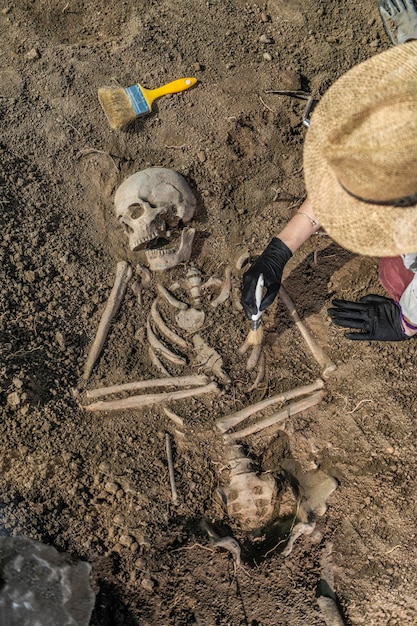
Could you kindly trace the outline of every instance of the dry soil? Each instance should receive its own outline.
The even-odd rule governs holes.
[[[306,129],[301,122],[306,102],[268,90],[303,90],[318,99],[339,75],[357,63],[388,48],[375,0],[277,0],[245,2],[238,0],[145,0],[110,3],[75,0],[3,0],[0,13],[1,217],[1,462],[0,533],[31,537],[92,563],[92,583],[97,595],[91,626],[176,625],[322,626],[324,622],[316,597],[325,559],[333,578],[338,605],[347,625],[406,626],[417,622],[416,517],[416,394],[412,363],[416,356],[416,341],[396,344],[350,342],[330,322],[326,312],[333,296],[354,299],[371,292],[384,294],[377,277],[377,260],[344,252],[322,232],[308,241],[289,263],[284,283],[299,312],[338,368],[326,382],[323,402],[285,421],[280,430],[246,437],[245,444],[261,470],[274,476],[281,490],[270,529],[254,541],[223,507],[216,492],[228,479],[227,449],[215,427],[216,419],[274,394],[315,381],[322,373],[281,301],[264,314],[266,369],[265,381],[250,392],[254,376],[238,352],[249,327],[236,303],[241,278],[234,261],[246,247],[252,256],[258,255],[304,199],[302,152]],[[208,317],[201,335],[221,356],[231,383],[218,382],[222,393],[168,404],[185,421],[182,434],[161,408],[91,413],[84,411],[85,389],[161,376],[148,359],[145,325],[157,284],[180,284],[177,296],[189,298],[184,286],[186,266],[153,277],[140,306],[130,286],[88,384],[82,382],[83,367],[114,279],[116,262],[143,263],[142,253],[131,253],[113,210],[113,193],[122,180],[136,171],[155,165],[172,168],[185,176],[199,200],[193,225],[197,231],[192,260],[206,279],[224,277],[226,266],[232,266],[233,296],[222,307],[210,307],[208,291],[202,301]],[[122,131],[112,131],[98,102],[97,89],[104,85],[130,85],[138,81],[149,88],[191,74],[199,83],[188,92],[159,99],[151,113]],[[318,468],[338,481],[312,536],[301,535],[288,556],[281,554],[297,515],[297,499],[288,499],[289,475],[282,465],[294,458],[305,472]],[[242,566],[236,567],[230,552],[216,547],[201,523],[204,519],[222,536],[233,536],[242,547]],[[178,504],[172,502],[165,446],[166,432],[172,440]],[[170,374],[194,374],[198,370],[191,355],[187,367],[169,367]]]

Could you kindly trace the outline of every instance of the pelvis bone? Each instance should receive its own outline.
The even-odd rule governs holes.
[[[274,506],[277,493],[277,485],[271,474],[259,474],[255,472],[252,459],[247,456],[242,446],[234,445],[230,450],[229,462],[230,466],[230,477],[228,486],[220,490],[220,494],[226,505],[229,516],[237,521],[243,530],[250,531],[259,531],[271,521],[274,511]]]
[[[151,270],[155,271],[168,269],[189,260],[195,229],[184,229],[181,236],[179,249],[165,248],[161,247],[161,239],[169,241],[175,237],[179,238],[179,227],[190,222],[194,215],[196,204],[196,199],[188,183],[183,176],[169,168],[154,167],[137,172],[125,180],[116,191],[114,200],[116,216],[124,228],[128,237],[130,250],[136,251],[148,248],[145,253]]]

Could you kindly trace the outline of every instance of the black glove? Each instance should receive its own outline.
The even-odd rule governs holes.
[[[260,306],[260,310],[264,310],[272,303],[280,288],[283,270],[286,263],[292,257],[292,253],[288,246],[279,239],[274,237],[260,256],[243,275],[243,283],[241,301],[246,315],[250,320],[252,315],[256,314],[258,311],[255,299],[255,291],[260,273],[264,275],[264,285],[267,290]]]
[[[361,298],[356,302],[336,299],[332,302],[335,308],[328,309],[328,313],[331,317],[333,323],[339,326],[353,329],[357,329],[363,332],[345,333],[345,337],[354,340],[400,341],[410,338],[402,331],[401,316],[401,306],[391,299],[376,295],[370,294]]]

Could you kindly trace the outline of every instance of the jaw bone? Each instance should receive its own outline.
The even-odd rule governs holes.
[[[181,233],[180,245],[178,250],[173,249],[161,250],[149,250],[145,252],[149,267],[151,271],[163,271],[175,267],[181,263],[186,262],[190,259],[195,232],[195,228],[184,228]]]

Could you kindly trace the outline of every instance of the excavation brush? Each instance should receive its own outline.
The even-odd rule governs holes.
[[[139,84],[134,85],[126,88],[103,87],[98,90],[98,99],[105,113],[110,125],[113,129],[118,130],[122,128],[138,117],[147,114],[151,112],[153,101],[162,96],[182,92],[196,84],[197,79],[192,77],[187,78],[180,78],[155,89],[148,89]]]
[[[262,300],[264,283],[264,279],[263,274],[260,274],[257,283],[255,293],[255,299],[257,308],[257,312],[251,316],[251,328],[247,338],[247,342],[251,345],[261,345],[263,338],[263,329],[261,323],[261,318],[262,312],[260,309],[260,305]]]

